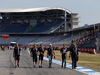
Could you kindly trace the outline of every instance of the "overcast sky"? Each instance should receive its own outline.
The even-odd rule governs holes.
[[[79,26],[83,26],[85,24],[89,24],[89,25],[97,23],[100,23],[100,0],[0,0],[0,9],[5,9],[20,8],[33,8],[48,7],[56,7],[54,6],[58,7],[62,7],[67,9],[74,13],[78,13],[79,15]]]

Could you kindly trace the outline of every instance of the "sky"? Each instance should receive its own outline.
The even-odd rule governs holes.
[[[33,8],[48,7],[61,7],[65,8],[69,10],[73,13],[78,13],[79,15],[79,26],[84,26],[86,24],[90,25],[93,24],[100,23],[100,0],[0,0],[0,9],[9,9],[24,8]]]

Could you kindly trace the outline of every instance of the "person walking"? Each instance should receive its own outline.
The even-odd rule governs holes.
[[[35,44],[34,45],[33,49],[32,47],[30,53],[33,59],[33,67],[35,68],[36,67],[37,59],[37,53],[38,51]]]
[[[72,69],[76,69],[78,60],[79,52],[78,48],[76,44],[73,44],[73,47],[72,45],[70,49],[70,53],[72,60]],[[69,57],[70,57],[70,56],[69,55]]]
[[[66,64],[67,54],[67,47],[66,49],[65,44],[63,44],[63,46],[60,51],[62,55],[62,66],[60,67],[65,68],[66,68]]]
[[[52,44],[50,44],[48,49],[47,50],[47,56],[49,59],[49,68],[52,68],[52,56],[55,55],[54,51],[52,47]]]
[[[42,68],[42,64],[44,55],[44,49],[42,44],[41,43],[39,49],[38,47],[39,59],[39,68]]]
[[[16,44],[16,47],[15,47],[13,52],[13,56],[15,60],[15,69],[18,65],[19,68],[19,64],[21,53],[21,49],[20,49],[18,44]]]

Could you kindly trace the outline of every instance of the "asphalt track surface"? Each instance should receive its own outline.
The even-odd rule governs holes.
[[[45,61],[44,59],[43,64],[43,68],[38,68],[38,62],[35,69],[34,67],[33,69],[33,64],[32,59],[28,53],[27,50],[23,50],[22,53],[22,55],[20,59],[21,59],[20,62],[19,67],[15,68],[14,67],[14,61],[13,54],[13,50],[7,50],[5,51],[0,51],[0,75],[86,75],[86,74],[73,70],[68,68],[64,69],[61,68],[61,65],[55,64],[53,62],[52,67],[53,68],[48,68],[48,61]]]

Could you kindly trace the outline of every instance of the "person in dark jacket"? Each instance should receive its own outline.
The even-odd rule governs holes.
[[[79,52],[79,50],[76,44],[73,44],[70,49],[70,53],[72,60],[72,69],[76,69],[78,60]]]
[[[33,49],[32,47],[31,50],[31,55],[33,59],[33,67],[36,67],[37,59],[37,53],[38,51],[35,44],[34,45]]]
[[[49,59],[49,68],[52,68],[52,59],[53,55],[55,55],[52,45],[53,44],[50,44],[48,49],[47,50],[47,56]]]
[[[15,60],[15,69],[18,65],[19,68],[19,63],[21,54],[21,50],[18,45],[19,44],[16,44],[16,48],[15,46],[13,53],[13,56]]]
[[[38,47],[39,59],[39,68],[42,68],[42,64],[44,55],[44,49],[42,44],[41,43],[39,49]]]
[[[67,47],[66,49],[65,44],[63,44],[63,46],[60,51],[62,54],[62,66],[60,67],[64,68],[62,67],[66,68],[66,64],[67,54]],[[63,65],[64,63],[64,67]]]

